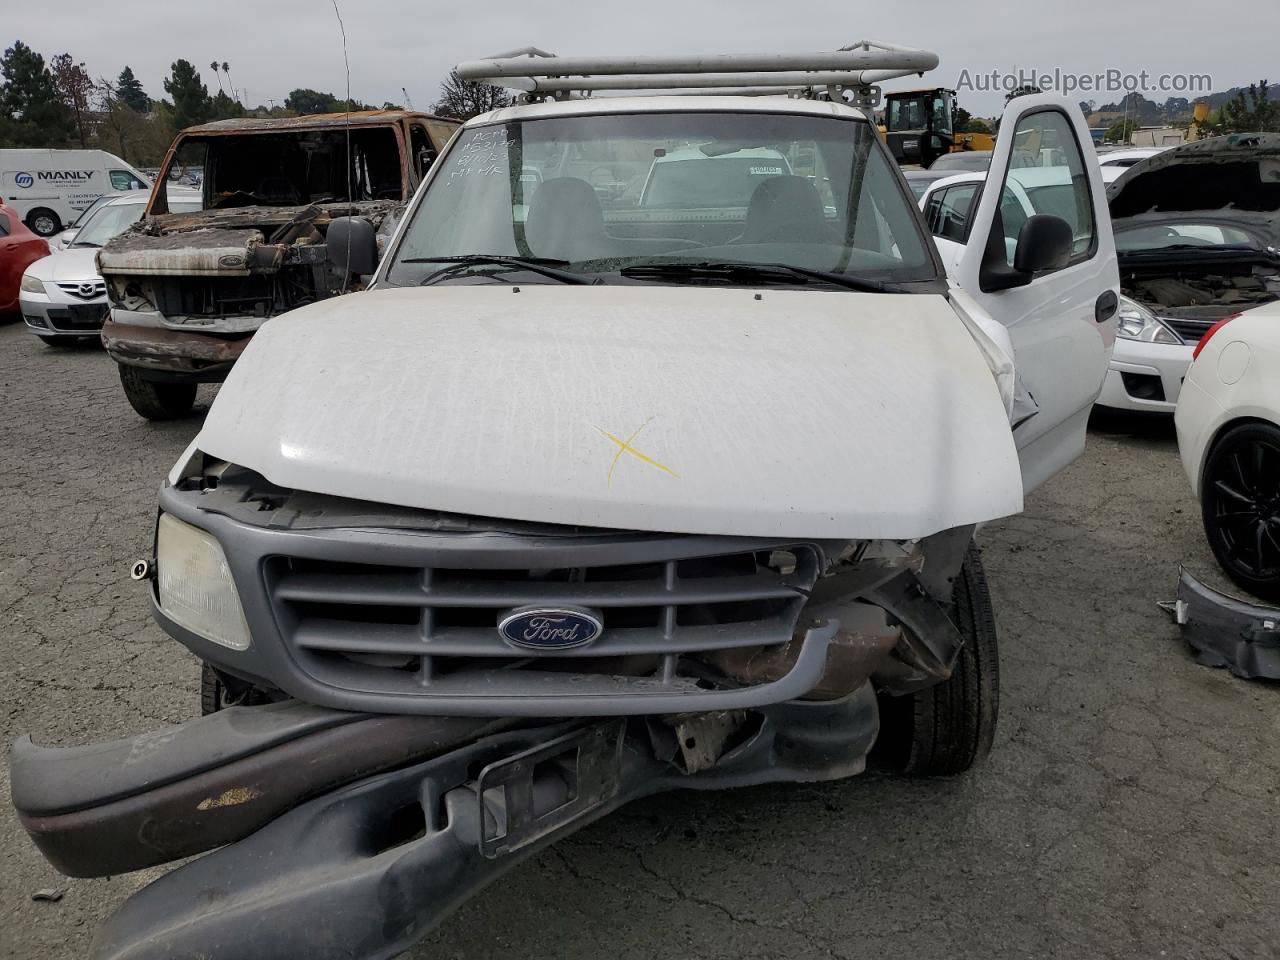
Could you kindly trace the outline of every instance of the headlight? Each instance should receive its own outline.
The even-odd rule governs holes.
[[[167,514],[161,514],[158,526],[156,560],[159,604],[164,613],[177,623],[206,639],[234,650],[243,651],[250,647],[249,631],[226,557],[218,541],[210,534]]]
[[[21,292],[34,293],[44,295],[46,292],[43,282],[31,275],[23,273],[20,285]]]
[[[1179,345],[1184,342],[1168,326],[1143,305],[1129,298],[1121,296],[1118,314],[1117,336],[1126,339],[1145,342]]]

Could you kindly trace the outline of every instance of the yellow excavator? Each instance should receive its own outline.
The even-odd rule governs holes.
[[[995,140],[990,134],[954,131],[954,120],[957,108],[955,91],[947,88],[929,88],[894,92],[884,94],[884,122],[881,129],[893,155],[901,165],[917,164],[927,168],[940,156],[946,153],[968,150],[992,150]]]

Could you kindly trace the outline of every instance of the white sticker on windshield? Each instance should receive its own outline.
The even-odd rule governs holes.
[[[775,176],[783,174],[783,168],[779,166],[751,166],[749,170],[750,175],[759,176]]]

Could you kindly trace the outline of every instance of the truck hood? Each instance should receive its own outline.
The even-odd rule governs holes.
[[[1023,485],[1008,418],[990,368],[944,296],[655,286],[467,285],[382,290],[323,301],[266,322],[228,377],[194,445],[207,454],[253,469],[281,486],[362,500],[483,516],[633,530],[808,538],[911,538],[1020,511]]]
[[[238,276],[277,271],[286,258],[286,248],[292,245],[311,245],[321,242],[330,220],[341,216],[356,215],[368,217],[383,235],[389,232],[405,205],[397,201],[363,201],[280,207],[253,206],[164,214],[145,218],[105,244],[97,255],[98,268],[104,276]]]

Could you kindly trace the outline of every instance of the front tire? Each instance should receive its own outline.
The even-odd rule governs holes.
[[[119,375],[125,394],[134,410],[141,416],[152,421],[164,421],[182,418],[190,414],[195,401],[197,386],[193,383],[163,383],[144,379],[135,367],[119,364]]]
[[[1234,583],[1266,601],[1280,601],[1280,428],[1268,423],[1253,422],[1239,425],[1227,431],[1214,445],[1207,456],[1201,482],[1202,521],[1209,545],[1217,561]]]
[[[977,544],[972,543],[953,587],[953,618],[965,640],[949,680],[907,696],[880,695],[881,732],[873,752],[873,760],[897,772],[916,777],[951,776],[967,771],[989,753],[997,724],[999,692],[999,663],[997,637],[990,596]]]

